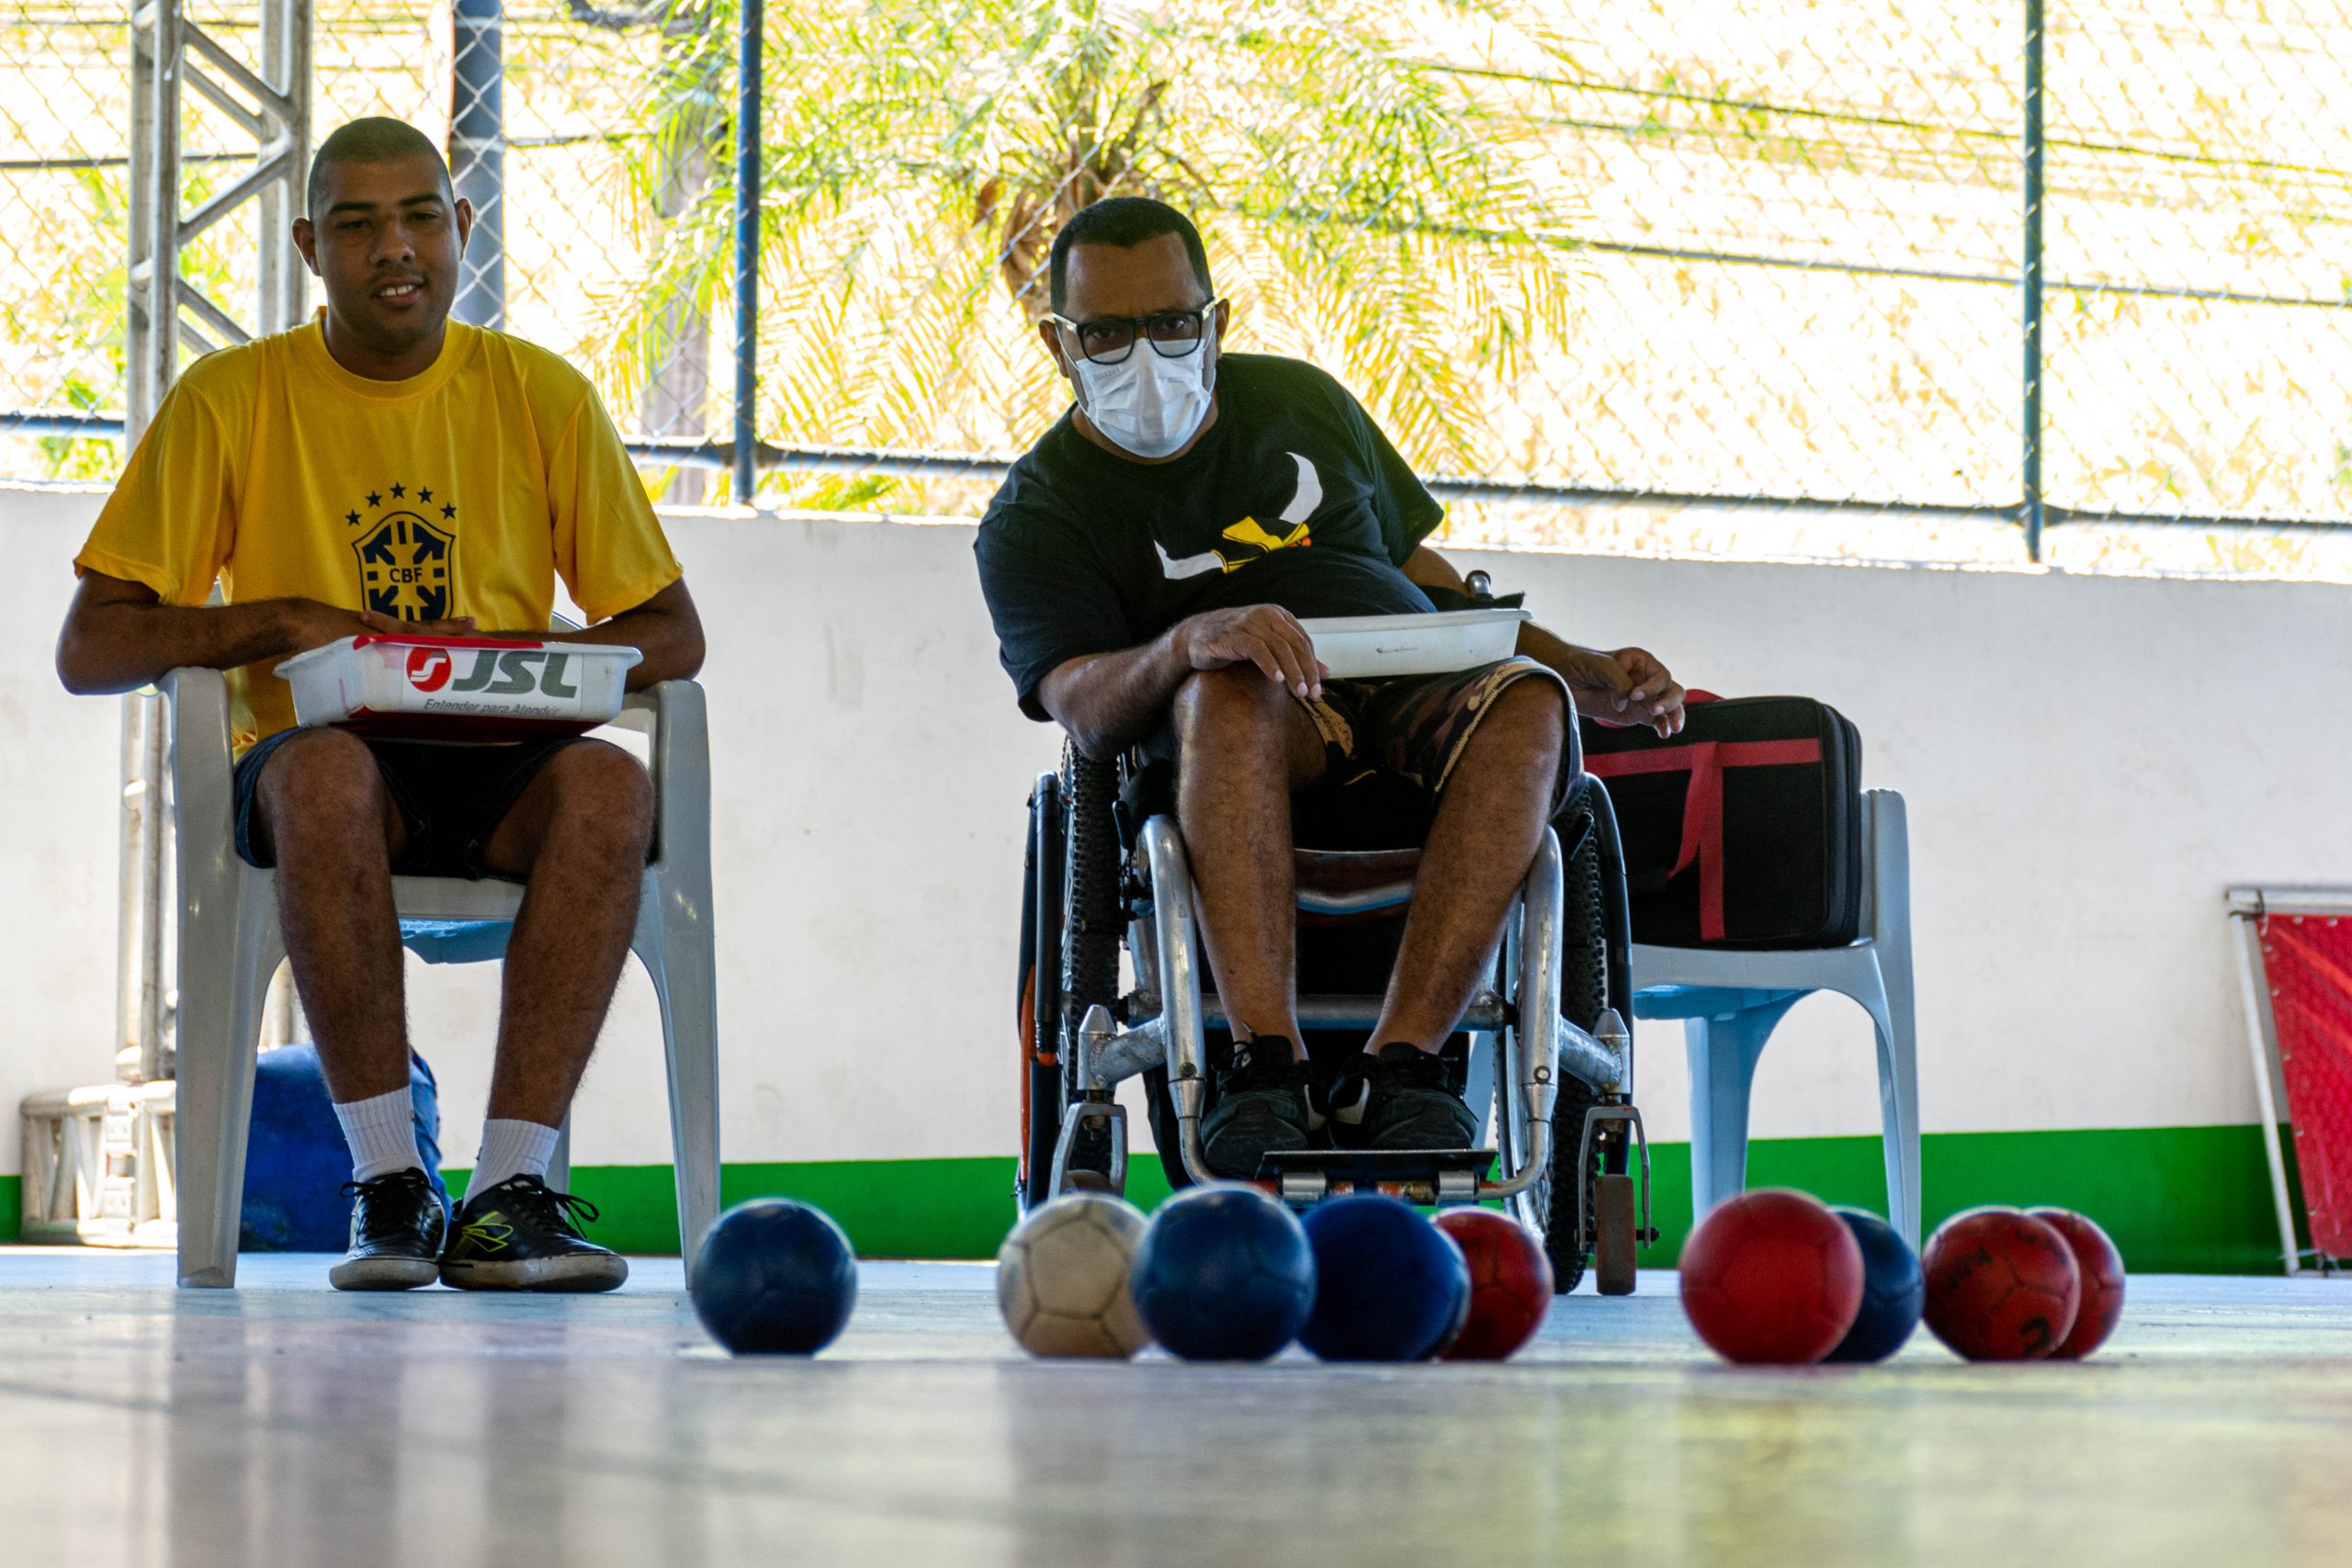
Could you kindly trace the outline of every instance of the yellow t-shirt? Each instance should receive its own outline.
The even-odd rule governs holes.
[[[683,575],[628,457],[592,386],[559,356],[515,337],[452,321],[434,366],[403,382],[370,381],[334,362],[318,320],[298,329],[207,355],[191,365],[164,401],[74,562],[77,568],[146,584],[169,605],[203,605],[218,578],[230,603],[292,596],[418,621],[471,615],[484,630],[522,631],[548,626],[558,575],[591,621],[637,607]],[[288,687],[270,671],[277,659],[229,672],[235,750],[295,723]]]

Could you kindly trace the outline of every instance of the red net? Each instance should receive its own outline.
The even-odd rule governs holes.
[[[2312,1245],[2324,1256],[2352,1258],[2352,922],[2326,916],[2268,916],[2259,932]]]

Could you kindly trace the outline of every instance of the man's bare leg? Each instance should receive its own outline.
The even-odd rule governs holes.
[[[526,894],[510,940],[503,969],[502,1008],[488,1117],[560,1127],[594,1046],[631,942],[652,826],[653,796],[647,773],[627,752],[601,741],[566,747],[548,759],[483,846],[482,863],[499,874],[527,876]]]
[[[413,1121],[400,939],[389,869],[405,843],[405,828],[372,755],[363,742],[345,732],[317,728],[292,736],[262,764],[254,796],[255,846],[274,860],[282,932],[358,1187],[350,1252],[329,1270],[330,1283],[344,1290],[407,1290],[433,1282],[446,1235],[446,1213],[420,1159]]]
[[[263,764],[254,796],[258,849],[275,861],[282,933],[330,1093],[339,1105],[409,1090],[410,1072],[399,927],[392,899],[390,865],[405,842],[405,829],[372,756],[363,742],[343,730],[311,729],[283,742]]]
[[[1179,691],[1171,712],[1180,750],[1178,817],[1197,893],[1200,921],[1216,982],[1237,1039],[1279,1034],[1300,1050],[1295,996],[1291,795],[1320,778],[1326,764],[1324,744],[1312,716],[1283,688],[1250,665],[1194,673]]]
[[[566,747],[548,757],[482,847],[482,864],[496,874],[528,876],[505,958],[500,1028],[484,1139],[439,1273],[444,1283],[466,1289],[597,1291],[616,1288],[628,1276],[625,1261],[581,1234],[577,1201],[551,1192],[544,1179],[574,1092],[596,1043],[633,931],[653,817],[651,783],[633,758],[609,744],[591,742]]]
[[[1476,726],[1450,773],[1422,856],[1399,953],[1368,1049],[1400,1041],[1431,1053],[1453,1032],[1493,956],[1510,899],[1523,881],[1550,814],[1565,738],[1565,702],[1555,682],[1526,678],[1506,687]]]

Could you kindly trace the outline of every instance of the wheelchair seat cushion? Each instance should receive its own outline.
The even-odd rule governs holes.
[[[1345,917],[1394,908],[1408,902],[1422,852],[1418,848],[1360,852],[1295,850],[1293,856],[1295,894],[1299,909],[1311,916]]]

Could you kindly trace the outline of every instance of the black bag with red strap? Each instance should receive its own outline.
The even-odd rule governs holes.
[[[1664,740],[1647,728],[1580,723],[1585,770],[1606,782],[1622,832],[1634,941],[1643,944],[1767,949],[1805,949],[1846,945],[1858,935],[1861,898],[1860,741],[1855,727],[1835,709],[1807,697],[1774,696],[1723,699],[1693,692],[1682,733]]]

